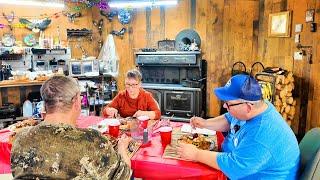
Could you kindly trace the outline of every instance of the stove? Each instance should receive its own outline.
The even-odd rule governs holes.
[[[201,81],[202,86],[196,87],[185,87],[182,82],[187,79],[204,79],[202,62],[200,59],[200,52],[179,52],[175,51],[165,52],[161,52],[146,52],[136,53],[136,64],[142,73],[143,78],[142,81],[142,87],[153,94],[153,96],[158,103],[162,114],[162,118],[167,118],[173,116],[173,120],[180,121],[189,121],[190,117],[196,116],[205,117],[205,81]]]
[[[201,88],[194,88],[184,87],[179,84],[160,84],[142,83],[142,87],[153,94],[153,96],[158,103],[162,113],[162,118],[167,118],[173,116],[174,120],[181,121],[188,121],[191,117],[196,116],[202,116],[203,111],[201,101],[202,103],[202,92]]]

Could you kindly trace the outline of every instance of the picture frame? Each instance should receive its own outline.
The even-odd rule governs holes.
[[[315,9],[308,9],[306,12],[306,16],[305,19],[306,17],[306,22],[314,22],[314,19]]]
[[[291,11],[285,11],[283,12],[273,13],[269,14],[268,29],[268,36],[271,37],[290,37],[291,33]]]

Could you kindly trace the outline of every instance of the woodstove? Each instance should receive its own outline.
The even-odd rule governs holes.
[[[158,52],[140,52],[136,53],[136,64],[142,73],[143,79],[142,87],[146,90],[152,93],[154,97],[159,104],[162,114],[162,119],[173,115],[173,119],[179,121],[188,121],[193,116],[205,116],[205,91],[206,79],[205,74],[206,70],[205,61],[201,60],[199,51],[182,52],[178,51],[162,51]]]

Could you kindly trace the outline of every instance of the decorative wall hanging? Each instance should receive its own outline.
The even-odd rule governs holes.
[[[68,38],[73,37],[81,37],[92,36],[92,30],[91,30],[84,28],[82,29],[67,29],[67,36]]]
[[[31,47],[37,44],[36,38],[35,38],[34,34],[28,34],[30,35],[26,35],[23,40],[24,42],[27,46]]]
[[[103,46],[103,40],[102,39],[98,41],[98,46],[100,50]]]
[[[132,17],[130,12],[128,11],[130,10],[125,9],[121,9],[120,11],[119,9],[118,16],[119,22],[122,24],[128,24],[131,20]]]
[[[14,20],[15,16],[14,12],[12,10],[11,13],[7,15],[4,13],[2,13],[6,20],[8,21],[9,25],[8,24],[9,27],[11,31],[12,29],[11,25]]]
[[[284,11],[286,12],[282,12],[269,14],[268,33],[269,37],[290,37],[291,23],[291,12],[289,11]]]
[[[111,34],[114,35],[118,36],[122,38],[122,37],[127,30],[124,26],[120,31],[116,31],[116,30],[111,31]]]
[[[42,31],[46,29],[49,25],[51,23],[51,19],[45,18],[47,19],[41,20],[32,20],[32,22],[24,18],[20,18],[19,21],[20,23],[25,24],[27,29],[31,30],[36,33],[40,31],[40,30]]]
[[[99,32],[100,36],[102,35],[103,21],[103,19],[100,19],[98,22],[94,20],[92,21],[95,27],[97,27]]]
[[[111,11],[109,12],[101,10],[100,13],[101,15],[106,17],[109,21],[110,23],[112,21],[113,17],[117,15],[117,11]]]
[[[77,12],[73,13],[69,12],[63,12],[64,15],[68,17],[69,22],[70,22],[74,23],[76,18],[81,17],[82,16],[81,12]]]
[[[14,34],[8,33],[4,34],[3,35],[1,41],[3,45],[3,46],[10,47],[14,46],[15,42],[15,37],[12,35]]]
[[[70,3],[76,4],[73,6],[73,10],[78,11],[80,11],[84,9],[91,8],[95,6],[102,10],[106,10],[110,9],[108,2],[108,0],[65,0],[65,2]]]
[[[314,22],[314,19],[315,9],[308,9],[306,12],[306,22]]]

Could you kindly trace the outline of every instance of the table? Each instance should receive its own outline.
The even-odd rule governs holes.
[[[149,144],[147,146],[141,147],[131,159],[132,168],[133,170],[134,176],[139,178],[156,180],[157,179],[217,179],[221,180],[227,179],[222,172],[214,169],[202,164],[189,161],[178,160],[174,159],[167,159],[161,158],[164,150],[162,146],[159,133],[154,133]],[[0,131],[0,174],[9,173],[11,172],[10,167],[10,156],[11,146],[8,142],[10,131]],[[77,122],[77,127],[82,128],[86,128],[91,125],[99,123],[103,118],[94,116],[80,116]],[[171,126],[176,127],[182,126],[183,123],[177,122],[171,122]],[[221,144],[223,137],[221,133],[218,133],[218,144]]]
[[[165,149],[162,147],[160,135],[158,132],[157,134],[153,134],[153,136],[149,145],[138,150],[135,155],[131,158],[131,162],[133,171],[135,177],[146,179],[150,179],[154,180],[159,179],[201,179],[205,180],[210,179],[215,179],[222,180],[227,178],[222,172],[212,168],[206,165],[189,161],[178,160],[174,159],[165,159],[161,157]],[[222,133],[217,133],[219,148],[220,149],[221,142],[223,141],[223,137]],[[171,122],[171,126],[176,127],[182,126],[183,123],[175,122]]]

